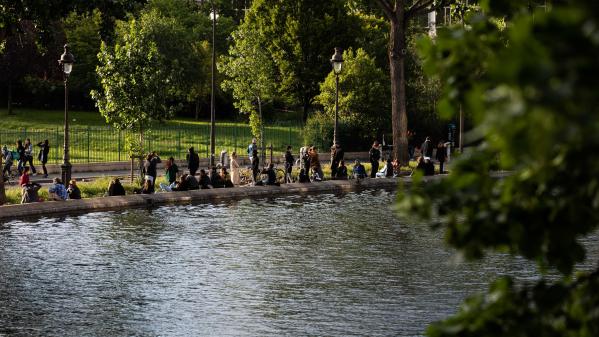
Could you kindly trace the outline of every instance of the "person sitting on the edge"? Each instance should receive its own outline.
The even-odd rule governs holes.
[[[67,200],[68,196],[68,193],[60,178],[57,177],[53,179],[53,183],[49,188],[48,193],[49,191],[49,198],[52,200],[58,201],[62,201]]]
[[[301,168],[300,170],[298,179],[299,183],[310,183],[310,181],[309,177],[304,168]]]
[[[366,178],[367,174],[365,168],[360,162],[359,160],[356,160],[353,169],[352,168],[354,178],[359,179],[361,179]]]
[[[175,182],[175,186],[171,187],[170,190],[171,191],[188,191],[189,189],[187,177],[189,176],[188,174],[184,173],[184,174],[180,176],[178,181]]]
[[[229,175],[225,166],[222,166],[221,168],[220,175],[223,182],[223,186],[226,188],[229,188],[234,187],[233,183],[232,183],[230,175]]]
[[[268,175],[266,179],[262,181],[262,184],[267,185],[273,185],[277,186],[281,185],[276,181],[276,172],[275,172],[273,163],[270,163],[267,168],[263,169],[260,173]]]
[[[22,187],[22,195],[21,204],[30,203],[41,201],[38,195],[38,192],[41,187],[41,185],[37,183],[32,183],[30,182]]]
[[[348,173],[347,168],[345,165],[345,164],[344,160],[341,160],[337,169],[336,179],[341,180],[346,180],[348,177]]]
[[[110,183],[108,187],[108,196],[122,196],[126,195],[126,192],[124,188],[120,182],[119,178],[114,178]]]
[[[200,172],[199,184],[201,189],[210,189],[212,188],[210,179],[204,169],[201,169]]]
[[[224,188],[224,182],[219,174],[218,174],[215,166],[213,166],[210,171],[210,184],[211,184],[213,188]]]
[[[196,190],[200,188],[198,180],[192,175],[190,174],[186,176],[187,186],[189,190]]]
[[[79,188],[76,183],[76,181],[77,180],[73,179],[71,180],[70,180],[68,189],[67,190],[68,195],[68,199],[76,200],[81,199],[81,192]]]

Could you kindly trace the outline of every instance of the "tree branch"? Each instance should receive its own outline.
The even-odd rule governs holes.
[[[387,16],[390,20],[395,20],[395,13],[393,9],[392,5],[389,0],[376,0],[376,4],[377,2],[380,8],[381,7]]]
[[[454,0],[444,0],[438,1],[438,3],[434,5],[435,0],[419,0],[412,6],[410,8],[406,13],[406,19],[412,18],[420,14],[427,12],[435,11],[446,6],[451,3],[456,1]]]

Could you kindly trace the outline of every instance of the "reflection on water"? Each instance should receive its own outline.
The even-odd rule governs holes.
[[[151,211],[138,209],[119,212],[102,212],[70,217],[40,219],[34,222],[13,221],[0,227],[0,335],[160,335],[177,336],[210,335],[260,336],[269,335],[378,335],[411,336],[420,335],[428,323],[453,313],[465,296],[481,290],[498,275],[509,274],[523,280],[536,279],[534,266],[522,260],[496,254],[482,263],[455,264],[452,253],[441,245],[442,233],[431,232],[425,223],[400,223],[390,208],[395,194],[384,191],[368,191],[343,195],[296,196],[273,200],[245,200],[213,205],[164,206]],[[599,253],[595,248],[591,253],[595,261]]]

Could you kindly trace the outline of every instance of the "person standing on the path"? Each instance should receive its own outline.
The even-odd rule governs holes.
[[[157,163],[161,163],[161,159],[155,152],[151,152],[153,153],[148,154],[144,163],[144,169],[145,179],[151,183],[148,187],[148,191],[154,191],[155,182],[157,175]]]
[[[167,161],[165,165],[166,170],[165,175],[166,180],[167,178],[168,184],[169,185],[173,185],[176,181],[178,172],[179,172],[178,168],[173,157],[170,157]]]
[[[254,156],[253,157],[253,152],[256,151],[257,153],[258,149],[258,147],[257,143],[256,138],[253,138],[252,141],[253,142],[249,145],[247,150],[250,161],[252,161]],[[257,155],[256,156],[257,158]]]
[[[194,147],[190,147],[186,156],[186,160],[187,162],[190,175],[195,176],[196,173],[199,167],[199,155],[194,151]]]
[[[38,155],[38,159],[41,163],[44,176],[44,178],[48,178],[48,173],[47,171],[46,164],[48,161],[49,149],[50,149],[49,145],[49,141],[47,139],[42,142],[40,142],[36,145],[41,148],[40,149]]]
[[[440,168],[439,169],[439,173],[442,174],[444,173],[444,162],[446,161],[447,157],[447,153],[446,148],[444,142],[440,141],[437,146],[436,159],[438,160]]]
[[[370,176],[371,178],[375,178],[378,170],[380,158],[381,158],[381,152],[379,144],[380,143],[376,140],[375,140],[369,152],[369,158],[371,165],[371,172]]]
[[[294,158],[292,154],[292,148],[291,146],[287,146],[287,150],[285,154],[285,183],[291,183],[292,181],[291,175],[293,170]]]
[[[16,153],[18,157],[18,162],[17,167],[19,175],[22,175],[24,165],[25,161],[25,149],[23,145],[21,140],[19,138],[16,143]]]
[[[33,164],[33,146],[30,139],[28,138],[27,138],[24,144],[25,152],[25,164],[29,163],[30,168],[31,172],[35,175],[36,174],[36,170]]]
[[[310,167],[314,176],[315,181],[321,181],[324,179],[324,175],[320,164],[318,152],[316,147],[312,146],[309,150]]]
[[[336,142],[331,149],[331,178],[336,180],[337,176],[339,163],[344,159],[344,152],[338,142]]]
[[[256,184],[258,180],[259,170],[259,161],[257,149],[254,149],[252,153],[251,161],[252,167],[252,176],[254,184]]]
[[[10,171],[13,163],[13,159],[12,152],[8,149],[6,145],[2,146],[2,151],[1,155],[3,156],[4,164],[2,174],[2,176],[10,177]]]
[[[237,160],[237,155],[235,151],[233,151],[231,155],[230,161],[231,181],[234,185],[240,185],[241,181],[240,177],[239,164]]]
[[[429,137],[427,136],[421,147],[421,151],[423,156],[430,158],[432,158],[433,152],[433,146],[431,141]]]

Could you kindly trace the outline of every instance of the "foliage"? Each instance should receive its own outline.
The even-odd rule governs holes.
[[[439,73],[444,83],[445,104],[441,108],[447,113],[455,109],[455,97],[463,97],[466,109],[472,113],[476,127],[471,136],[481,145],[452,165],[452,175],[442,181],[412,188],[409,196],[399,195],[402,210],[427,217],[434,215],[445,228],[447,241],[469,258],[478,258],[488,249],[507,252],[536,261],[542,270],[557,269],[566,280],[547,285],[543,282],[518,290],[506,281],[498,283],[485,298],[471,299],[456,316],[429,329],[430,336],[493,336],[497,335],[594,336],[599,330],[597,315],[599,308],[597,273],[579,275],[575,281],[570,281],[576,263],[584,261],[585,251],[577,239],[597,229],[599,206],[599,165],[590,154],[599,146],[598,80],[599,36],[597,7],[587,1],[576,1],[576,5],[556,6],[549,12],[539,11],[517,13],[502,32],[491,8],[484,7],[484,14],[473,15],[464,27],[457,27],[439,35],[436,44],[429,44],[425,50],[429,58],[429,70]],[[490,171],[497,165],[512,172],[501,179],[491,176]],[[473,77],[470,60],[484,60],[473,68],[479,70]]]
[[[93,89],[97,89],[98,85],[97,77],[95,71],[98,61],[97,55],[100,50],[101,41],[100,32],[102,20],[100,10],[95,10],[89,14],[79,14],[72,12],[64,21],[64,27],[67,41],[76,60],[75,69],[69,77],[69,88],[82,91],[87,95]]]
[[[143,129],[154,121],[162,121],[173,117],[179,106],[173,106],[169,104],[172,99],[186,95],[186,89],[189,84],[186,70],[195,62],[200,63],[194,56],[193,49],[186,31],[175,19],[161,16],[155,11],[143,14],[139,21],[134,19],[120,26],[117,44],[112,48],[103,43],[99,54],[100,64],[96,70],[101,80],[102,91],[92,91],[92,97],[96,100],[99,110],[108,122],[119,128],[130,128]]]
[[[240,112],[250,114],[250,125],[254,136],[261,139],[261,126],[263,122],[261,114],[261,106],[266,100],[271,99],[275,91],[274,70],[274,63],[262,46],[264,42],[257,33],[246,24],[242,24],[233,35],[233,44],[229,50],[229,55],[220,59],[219,70],[227,77],[222,83],[223,89],[231,91],[235,101],[234,105]]]
[[[376,139],[383,131],[388,129],[390,118],[390,92],[388,86],[389,80],[387,74],[381,69],[376,66],[374,58],[368,55],[362,48],[354,52],[351,48],[343,52],[344,61],[342,71],[339,77],[339,120],[356,132],[350,137],[362,139],[365,144],[372,143],[372,139]],[[321,85],[321,93],[314,99],[324,107],[324,113],[330,121],[334,121],[336,88],[335,75],[332,70]],[[340,138],[341,144],[345,144],[345,138]]]
[[[343,1],[339,0],[324,1],[316,0],[287,0],[283,1],[267,0],[254,0],[250,9],[245,18],[245,22],[253,30],[257,31],[265,43],[263,47],[271,57],[277,69],[277,87],[279,96],[291,105],[303,107],[305,119],[314,98],[319,92],[319,84],[331,69],[328,61],[333,53],[335,47],[346,48],[352,44],[354,33],[359,30],[358,23],[347,14]]]

